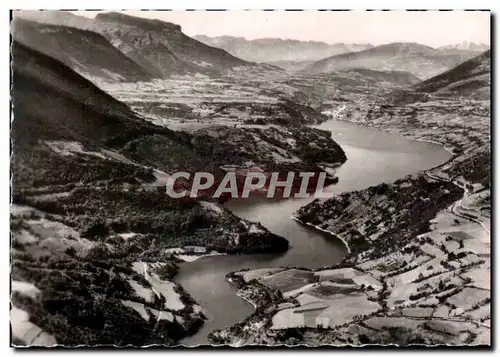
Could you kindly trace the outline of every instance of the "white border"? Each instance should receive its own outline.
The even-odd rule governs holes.
[[[0,132],[1,162],[2,166],[0,204],[1,210],[0,219],[1,235],[3,247],[2,252],[0,284],[2,288],[0,307],[2,325],[1,356],[11,356],[15,353],[10,347],[9,328],[8,324],[10,319],[8,296],[9,286],[9,205],[9,119],[8,121],[10,92],[9,77],[9,55],[8,47],[9,15],[6,9],[102,9],[137,9],[139,4],[141,9],[333,9],[485,9],[491,9],[494,13],[498,12],[500,2],[483,0],[468,1],[462,0],[422,0],[416,1],[390,0],[338,0],[334,1],[328,0],[279,1],[273,0],[240,0],[236,1],[224,0],[143,1],[139,2],[122,0],[105,2],[92,0],[71,3],[66,0],[37,1],[27,0],[19,0],[2,3],[9,5],[1,14],[0,40],[3,50],[0,59],[0,68],[2,76],[2,94],[1,98],[2,110],[2,128]],[[429,350],[412,351],[414,355],[436,355],[442,351],[429,349]],[[122,351],[89,351],[96,356],[101,356]],[[495,221],[500,223],[498,211],[498,202],[495,201]],[[147,351],[142,350],[126,351],[132,355],[140,355]],[[187,353],[196,351],[171,351],[165,350],[160,353]],[[61,356],[76,352],[68,350],[58,352]],[[341,351],[332,350],[327,352],[344,355],[347,351]],[[351,356],[367,351],[361,350],[348,352]],[[496,242],[495,256],[498,260],[498,251],[500,243]],[[383,351],[371,352],[376,355],[383,355],[390,351]],[[24,351],[23,355],[30,355],[39,351]],[[272,353],[262,349],[259,353],[265,355]],[[495,91],[495,100],[498,106],[498,91]],[[498,117],[495,112],[493,121],[498,123]],[[498,326],[494,338],[498,342]],[[497,37],[492,35],[494,42],[493,47],[497,42]],[[498,156],[493,166],[498,167]],[[499,62],[495,57],[495,70]],[[389,352],[402,353],[402,349]],[[302,350],[299,354],[305,354],[310,352]],[[495,312],[499,307],[495,298],[496,307]],[[496,145],[498,149],[498,137],[496,137]],[[236,351],[240,353],[250,353],[246,351]],[[495,287],[495,282],[491,285]]]
[[[104,3],[100,1],[90,0],[79,2],[70,2],[62,0],[54,0],[42,2],[29,0],[18,0],[9,7],[13,9],[102,9],[175,9],[286,9],[492,9],[495,5],[494,1],[488,0],[478,0],[474,1],[466,0],[422,0],[418,1],[412,0],[334,0],[316,0],[298,1],[290,0],[286,1],[278,0],[240,0],[236,1],[224,0],[192,0],[174,1],[170,0],[158,1],[141,1],[140,3],[132,1],[108,1]]]

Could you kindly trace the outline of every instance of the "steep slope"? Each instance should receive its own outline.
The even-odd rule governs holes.
[[[90,31],[65,26],[44,24],[19,18],[15,18],[12,22],[11,32],[14,39],[27,46],[59,60],[78,72],[88,77],[99,77],[111,81],[146,81],[152,79],[152,76],[137,64],[117,49],[101,35]]]
[[[429,79],[415,85],[407,90],[397,92],[392,95],[391,101],[395,103],[407,103],[427,99],[431,96],[442,98],[463,98],[483,100],[488,100],[490,97],[491,75],[491,52],[488,50],[480,55],[469,60],[449,70]]]
[[[318,61],[304,70],[310,73],[326,73],[334,70],[356,68],[363,68],[386,71],[388,70],[405,71],[409,72],[422,79],[428,78],[447,70],[468,59],[474,56],[474,53],[469,53],[447,54],[428,46],[421,45],[416,43],[393,43],[379,46],[359,52],[352,52],[331,57]]]
[[[12,91],[14,115],[12,134],[14,144],[35,144],[41,139],[59,140],[63,139],[72,140],[81,139],[92,140],[103,142],[119,135],[123,135],[130,130],[139,130],[143,125],[126,105],[118,101],[60,62],[42,54],[14,41],[12,45],[13,85]]]
[[[332,44],[328,44],[323,42],[313,41],[286,40],[277,38],[265,38],[250,40],[241,37],[223,36],[211,37],[203,35],[197,35],[196,39],[208,45],[221,48],[238,57],[250,61],[272,63],[278,65],[277,61],[315,61],[326,57],[349,52],[363,50],[371,47],[371,45],[365,44],[346,44],[342,43]]]
[[[457,94],[461,96],[467,96],[479,90],[488,89],[489,93],[491,65],[491,51],[489,50],[480,55],[461,64],[448,71],[422,82],[415,87],[415,90],[429,93],[444,94]]]
[[[184,34],[180,26],[166,22],[130,16],[119,13],[103,13],[96,16],[93,29],[104,35],[115,46],[128,56],[148,70],[152,74],[156,76],[167,76],[171,74],[193,73],[197,72],[206,73],[214,73],[240,66],[250,65],[251,64],[233,56],[223,50],[208,46]]]
[[[156,131],[151,125],[142,122],[127,106],[101,90],[67,66],[54,59],[14,41],[12,45],[12,87],[13,119],[11,128],[12,148],[12,159],[11,166],[14,190],[75,182],[121,178],[127,180],[136,177],[146,180],[152,181],[151,172],[139,166],[131,166],[118,161],[110,162],[106,160],[99,154],[75,154],[71,151],[79,153],[104,149],[117,149],[133,138]],[[169,130],[165,129],[161,132],[168,134]]]
[[[266,252],[287,250],[288,241],[272,234],[260,225],[240,219],[215,203],[173,199],[157,191],[157,187],[166,184],[166,173],[146,165],[148,159],[136,152],[135,161],[123,155],[122,147],[136,139],[157,137],[163,146],[155,149],[181,156],[176,163],[184,169],[196,161],[191,158],[190,135],[177,133],[143,122],[127,107],[60,62],[14,41],[12,45],[12,95],[13,105],[11,170],[13,196],[11,210],[11,310],[12,344],[17,346],[36,345],[52,346],[57,343],[65,346],[88,345],[144,346],[153,344],[172,345],[196,330],[204,319],[202,311],[180,286],[170,280],[177,270],[176,258],[167,252],[167,248],[201,245],[224,252]],[[200,144],[206,149],[206,140]]]

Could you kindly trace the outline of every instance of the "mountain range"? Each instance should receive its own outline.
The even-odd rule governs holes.
[[[249,40],[242,37],[224,36],[211,37],[204,35],[198,35],[193,37],[208,45],[221,48],[225,50],[233,55],[248,61],[259,62],[264,62],[279,65],[273,62],[283,61],[315,61],[326,57],[349,52],[364,50],[373,47],[371,44],[347,44],[343,43],[329,44],[317,41],[303,41],[287,39],[271,38],[264,38]]]
[[[94,29],[105,36],[112,44],[155,76],[162,77],[175,73],[217,73],[235,67],[251,64],[233,56],[221,49],[206,45],[184,34],[179,25],[161,21],[139,18],[117,13],[104,13],[96,15]]]
[[[385,71],[391,71],[393,70],[410,72],[421,79],[427,79],[447,70],[479,54],[478,52],[470,51],[457,51],[455,48],[450,50],[442,49],[437,49],[416,43],[396,42],[367,49],[362,51],[346,53],[329,57],[316,62],[308,66],[303,70],[309,73],[327,73],[332,71],[341,69],[362,68]]]
[[[305,41],[265,38],[250,40],[240,37],[225,36],[211,37],[203,35],[191,37],[183,33],[179,25],[158,20],[129,16],[118,12],[101,13],[92,19],[61,11],[16,11],[14,15],[12,34],[15,39],[29,47],[56,58],[88,78],[101,77],[108,81],[147,81],[153,78],[166,78],[170,76],[199,73],[216,76],[228,70],[240,67],[259,67],[255,62],[271,64],[277,67],[295,71],[301,70],[311,74],[359,68],[380,71],[408,72],[422,79],[428,79],[482,53],[489,46],[467,42],[435,48],[415,43],[398,42],[377,46],[366,44],[327,43],[315,41]]]
[[[437,48],[440,50],[456,50],[467,51],[482,52],[487,51],[490,47],[489,45],[481,43],[477,43],[469,41],[462,41],[464,42],[453,44],[447,45],[439,47]]]
[[[342,165],[348,158],[329,132],[310,126],[329,119],[306,95],[315,96],[336,117],[348,118],[354,112],[366,122],[383,110],[411,135],[459,137],[460,149],[463,142],[482,143],[474,131],[475,119],[488,126],[488,116],[478,119],[451,112],[440,122],[407,122],[401,117],[407,110],[416,113],[414,106],[402,106],[401,110],[375,104],[364,92],[386,100],[377,91],[382,88],[404,100],[426,100],[432,97],[488,99],[490,84],[490,50],[478,55],[464,48],[436,49],[418,44],[396,43],[333,56],[321,65],[308,61],[300,62],[308,69],[291,76],[266,77],[262,70],[271,66],[252,63],[184,34],[177,24],[106,12],[91,20],[64,12],[36,12],[15,18],[12,24],[11,61],[11,201],[11,345],[16,346],[38,345],[43,336],[46,346],[177,346],[186,337],[196,333],[207,316],[219,318],[198,298],[173,280],[181,263],[209,254],[284,253],[290,245],[287,240],[268,231],[262,224],[242,219],[209,197],[174,199],[165,193],[170,172],[212,172],[218,180],[229,172],[238,172],[240,182],[254,168],[283,175],[292,172],[319,172]],[[399,333],[392,322],[404,312],[393,310],[394,301],[414,303],[434,299],[445,307],[449,321],[411,315],[433,338],[437,331],[427,327],[443,323],[475,324],[469,315],[457,323],[456,311],[481,311],[484,294],[471,302],[457,294],[475,284],[466,274],[485,276],[486,268],[475,274],[479,261],[462,251],[473,237],[460,244],[439,233],[436,241],[422,240],[431,218],[458,210],[468,211],[455,218],[452,230],[471,226],[470,193],[462,197],[462,188],[435,175],[435,170],[424,175],[339,195],[351,201],[326,201],[340,212],[311,210],[306,213],[324,221],[311,222],[327,228],[330,217],[361,207],[357,226],[349,215],[339,234],[352,246],[352,254],[337,269],[360,259],[372,265],[377,279],[346,279],[344,267],[337,280],[352,300],[352,281],[374,313],[356,301],[346,304],[361,308],[362,314],[340,323],[332,318],[336,331],[313,321],[304,336],[301,320],[295,329],[274,330],[264,339],[284,336],[289,340],[313,334],[315,341],[326,341],[333,336],[366,336],[367,320],[386,321],[391,336]],[[261,291],[252,277],[253,290],[244,290],[251,301],[257,295],[256,312],[233,329],[250,336],[270,327],[279,309],[296,308],[298,299],[267,286]],[[461,285],[432,286],[408,269],[408,261],[420,260],[441,267],[437,273],[450,272]],[[488,171],[489,156],[443,172],[446,178],[468,179]],[[408,274],[416,295],[398,294],[394,273]],[[450,325],[461,341],[471,341],[484,332],[461,330]],[[436,263],[434,254],[414,253],[426,245],[441,254],[443,264]],[[423,82],[415,74],[451,68]],[[425,105],[433,118],[437,109],[449,110],[448,101],[432,106]],[[318,276],[306,279],[296,276],[317,289]],[[464,182],[471,194],[482,193],[472,183]],[[376,274],[384,262],[396,262],[382,272],[383,277]],[[454,310],[449,298],[466,301]],[[454,67],[454,62],[466,56],[476,56]],[[185,79],[159,80],[174,75],[186,75]],[[481,210],[485,209],[489,196],[482,196]],[[153,110],[147,116],[136,103]],[[136,83],[100,83],[95,77],[108,81]],[[371,242],[369,235],[385,238]],[[390,211],[403,212],[394,219]],[[473,145],[462,150],[469,155]],[[436,277],[432,270],[424,278]],[[404,213],[413,208],[413,217]],[[410,197],[409,204],[399,197]],[[452,268],[464,275],[457,277]]]
[[[234,67],[255,65],[230,55],[224,50],[206,45],[184,34],[180,26],[166,22],[130,16],[119,13],[101,13],[94,19],[83,18],[70,13],[49,11],[27,12],[16,12],[13,30],[13,37],[28,46],[59,59],[79,72],[86,68],[90,71],[97,70],[95,75],[102,76],[102,72],[90,65],[92,69],[87,67],[93,56],[102,56],[97,61],[103,64],[103,68],[116,62],[118,54],[116,48],[121,52],[122,63],[131,68],[118,70],[113,65],[112,73],[104,76],[107,80],[111,76],[115,76],[117,80],[135,81],[142,76],[144,80],[150,78],[164,78],[174,74],[188,74],[199,73],[214,75]],[[94,36],[96,43],[88,40],[90,30],[102,36]],[[18,18],[44,23],[46,27],[37,23],[19,20]],[[81,46],[77,46],[77,42],[86,42]],[[75,27],[81,31],[71,29],[66,26]],[[112,52],[112,56],[107,55]],[[74,58],[64,58],[69,56]]]

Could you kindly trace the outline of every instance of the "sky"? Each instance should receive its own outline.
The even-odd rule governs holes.
[[[163,20],[181,25],[183,32],[190,36],[201,34],[211,36],[229,35],[250,39],[274,37],[275,38],[320,41],[328,43],[369,43],[377,45],[393,42],[416,42],[434,47],[467,41],[490,44],[490,12],[474,11],[331,11],[200,11],[124,11],[125,14]],[[72,11],[76,14],[93,18],[98,12],[80,11]]]

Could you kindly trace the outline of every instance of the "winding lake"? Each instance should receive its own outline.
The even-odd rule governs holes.
[[[291,215],[301,207],[310,202],[313,198],[279,200],[262,197],[256,197],[249,199],[233,199],[224,205],[235,214],[249,220],[259,222],[273,233],[285,237],[290,243],[289,251],[281,254],[267,254],[207,257],[190,263],[183,263],[175,280],[202,306],[208,319],[197,334],[180,341],[187,346],[194,346],[208,343],[207,336],[211,331],[232,325],[244,319],[253,312],[253,306],[237,296],[235,287],[225,280],[225,274],[246,268],[250,269],[287,266],[317,268],[338,264],[346,254],[347,250],[341,241],[323,233],[303,226],[290,219]],[[439,145],[411,140],[400,136],[382,132],[372,128],[365,128],[349,122],[331,120],[315,127],[333,132],[331,137],[341,145],[347,156],[347,162],[337,169],[338,183],[327,188],[331,192],[338,193],[362,189],[385,182],[389,183],[403,177],[408,174],[434,167],[446,161],[452,156]]]

